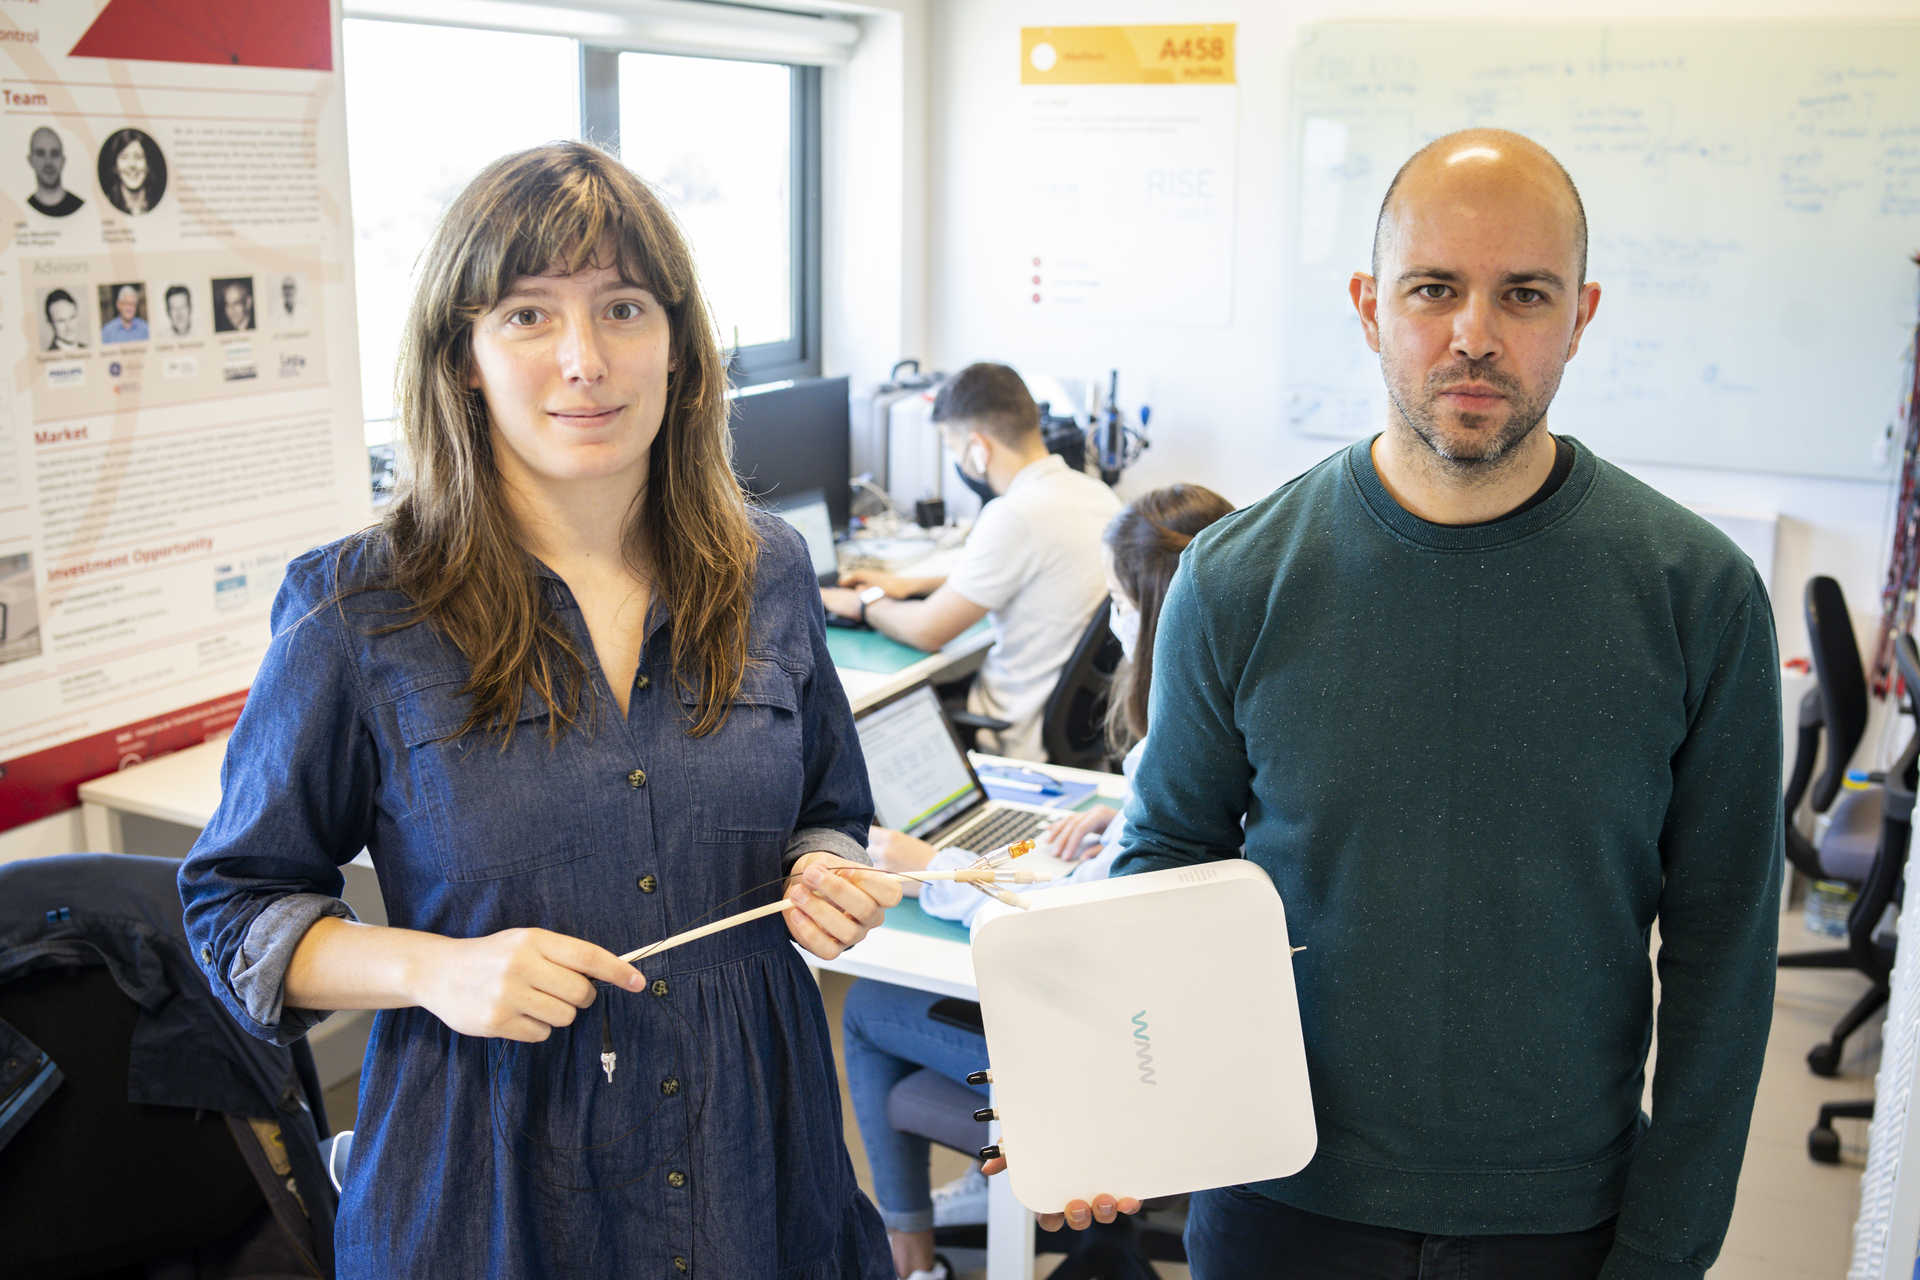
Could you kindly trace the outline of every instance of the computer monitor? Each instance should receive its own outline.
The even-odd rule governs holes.
[[[849,520],[850,492],[849,378],[843,377],[803,379],[741,389],[731,394],[730,417],[734,448],[734,469],[751,495],[762,503],[778,503],[811,489],[823,493],[834,528],[844,528]]]

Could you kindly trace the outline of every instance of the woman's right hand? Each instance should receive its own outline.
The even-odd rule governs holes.
[[[1094,849],[1086,843],[1089,837],[1104,833],[1119,811],[1109,806],[1095,805],[1085,810],[1069,814],[1055,822],[1045,830],[1037,843],[1041,851],[1064,861],[1073,862],[1084,860]]]
[[[568,1026],[596,997],[593,979],[638,993],[646,984],[644,974],[609,951],[584,940],[538,928],[519,928],[471,939],[444,938],[427,958],[428,970],[422,975],[420,1004],[459,1034],[534,1042],[546,1041],[557,1027]]]

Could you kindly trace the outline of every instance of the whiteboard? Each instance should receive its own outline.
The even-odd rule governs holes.
[[[1881,439],[1900,408],[1903,356],[1915,334],[1920,239],[1920,23],[1646,22],[1628,24],[1330,23],[1306,27],[1295,61],[1291,123],[1295,174],[1285,355],[1288,422],[1298,433],[1359,438],[1387,421],[1381,373],[1347,297],[1350,273],[1367,268],[1377,208],[1396,169],[1425,142],[1462,127],[1497,126],[1525,134],[1552,150],[1579,186],[1591,226],[1589,278],[1602,284],[1601,304],[1555,400],[1549,423],[1617,460],[1862,478],[1890,475]]]

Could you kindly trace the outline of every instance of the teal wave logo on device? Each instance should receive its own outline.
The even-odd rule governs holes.
[[[1138,1073],[1141,1083],[1147,1085],[1156,1085],[1146,1011],[1142,1010],[1132,1016],[1133,1034]]]

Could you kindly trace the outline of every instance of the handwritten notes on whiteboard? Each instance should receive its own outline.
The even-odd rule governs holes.
[[[1590,279],[1602,284],[1602,302],[1554,402],[1549,422],[1615,459],[1865,478],[1887,474],[1878,443],[1900,403],[1902,356],[1915,328],[1916,272],[1910,257],[1920,246],[1920,24],[1647,22],[1640,24],[1324,24],[1306,29],[1293,69],[1294,212],[1287,297],[1287,420],[1303,434],[1355,437],[1380,428],[1387,411],[1380,372],[1347,298],[1350,273],[1367,269],[1377,208],[1397,167],[1426,141],[1462,127],[1515,129],[1553,150],[1578,184],[1590,219]]]

